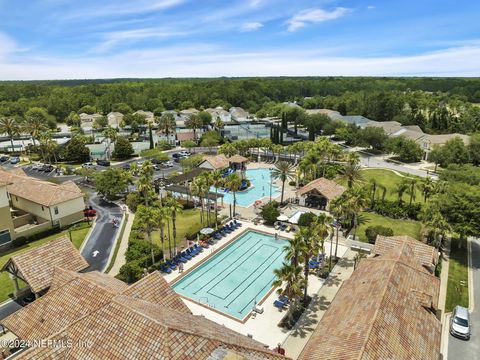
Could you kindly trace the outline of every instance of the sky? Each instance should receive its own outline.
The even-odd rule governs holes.
[[[250,76],[480,76],[480,1],[469,0],[255,0],[111,0],[0,0],[0,80],[190,77]]]

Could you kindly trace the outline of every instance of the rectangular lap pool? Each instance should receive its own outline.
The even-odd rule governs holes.
[[[179,294],[196,302],[213,308],[239,320],[243,320],[251,311],[255,303],[259,302],[269,291],[275,278],[273,270],[281,267],[284,257],[283,247],[288,242],[280,238],[276,240],[274,236],[254,231],[248,230],[238,238],[223,249],[176,282],[172,287]]]

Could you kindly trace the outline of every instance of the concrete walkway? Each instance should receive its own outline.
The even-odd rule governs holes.
[[[119,272],[120,268],[126,263],[125,254],[127,250],[128,246],[128,242],[133,223],[135,214],[129,211],[128,214],[128,218],[125,225],[125,229],[123,233],[122,238],[118,240],[120,243],[118,252],[113,265],[111,269],[108,273],[109,275],[116,276]]]
[[[354,259],[356,252],[348,249],[343,257],[333,269],[331,273],[319,291],[313,298],[307,311],[302,316],[293,330],[283,343],[282,347],[286,349],[286,355],[291,358],[297,359],[303,349],[325,313],[344,281],[350,278],[354,270]]]

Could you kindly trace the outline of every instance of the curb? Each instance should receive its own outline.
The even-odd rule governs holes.
[[[95,220],[92,221],[90,228],[86,235],[84,240],[79,250],[80,253],[82,253],[88,241],[90,236],[93,231],[93,230],[97,224],[97,218],[99,217],[95,217]]]
[[[119,229],[115,237],[114,243],[112,244],[112,248],[110,252],[108,260],[106,264],[102,269],[101,272],[103,273],[109,266],[112,260],[113,256],[115,252],[115,249],[120,238],[120,234],[122,233],[122,229],[125,225],[126,223],[125,221],[126,217],[124,212],[122,215],[122,219],[120,223]]]
[[[469,297],[469,313],[473,312],[475,306],[474,302],[473,283],[472,261],[472,257],[471,242],[470,238],[467,238],[467,247],[468,253],[467,257],[468,261],[468,277]]]

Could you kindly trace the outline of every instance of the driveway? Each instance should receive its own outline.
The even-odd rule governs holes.
[[[112,221],[115,218],[119,223],[122,217],[122,211],[119,206],[113,203],[102,200],[101,196],[95,193],[91,193],[88,205],[91,205],[97,212],[97,217],[95,225],[91,232],[89,237],[86,242],[81,253],[82,255],[91,266],[85,270],[88,271],[98,271],[102,272],[108,264],[110,253],[113,249],[115,239],[119,228],[113,226]]]
[[[448,358],[453,360],[458,359],[480,360],[480,302],[475,303],[476,299],[480,299],[480,243],[479,239],[471,239],[471,248],[472,252],[471,256],[472,276],[473,278],[471,283],[474,284],[473,291],[474,309],[471,315],[472,328],[471,333],[471,337],[469,341],[460,340],[448,334]]]

